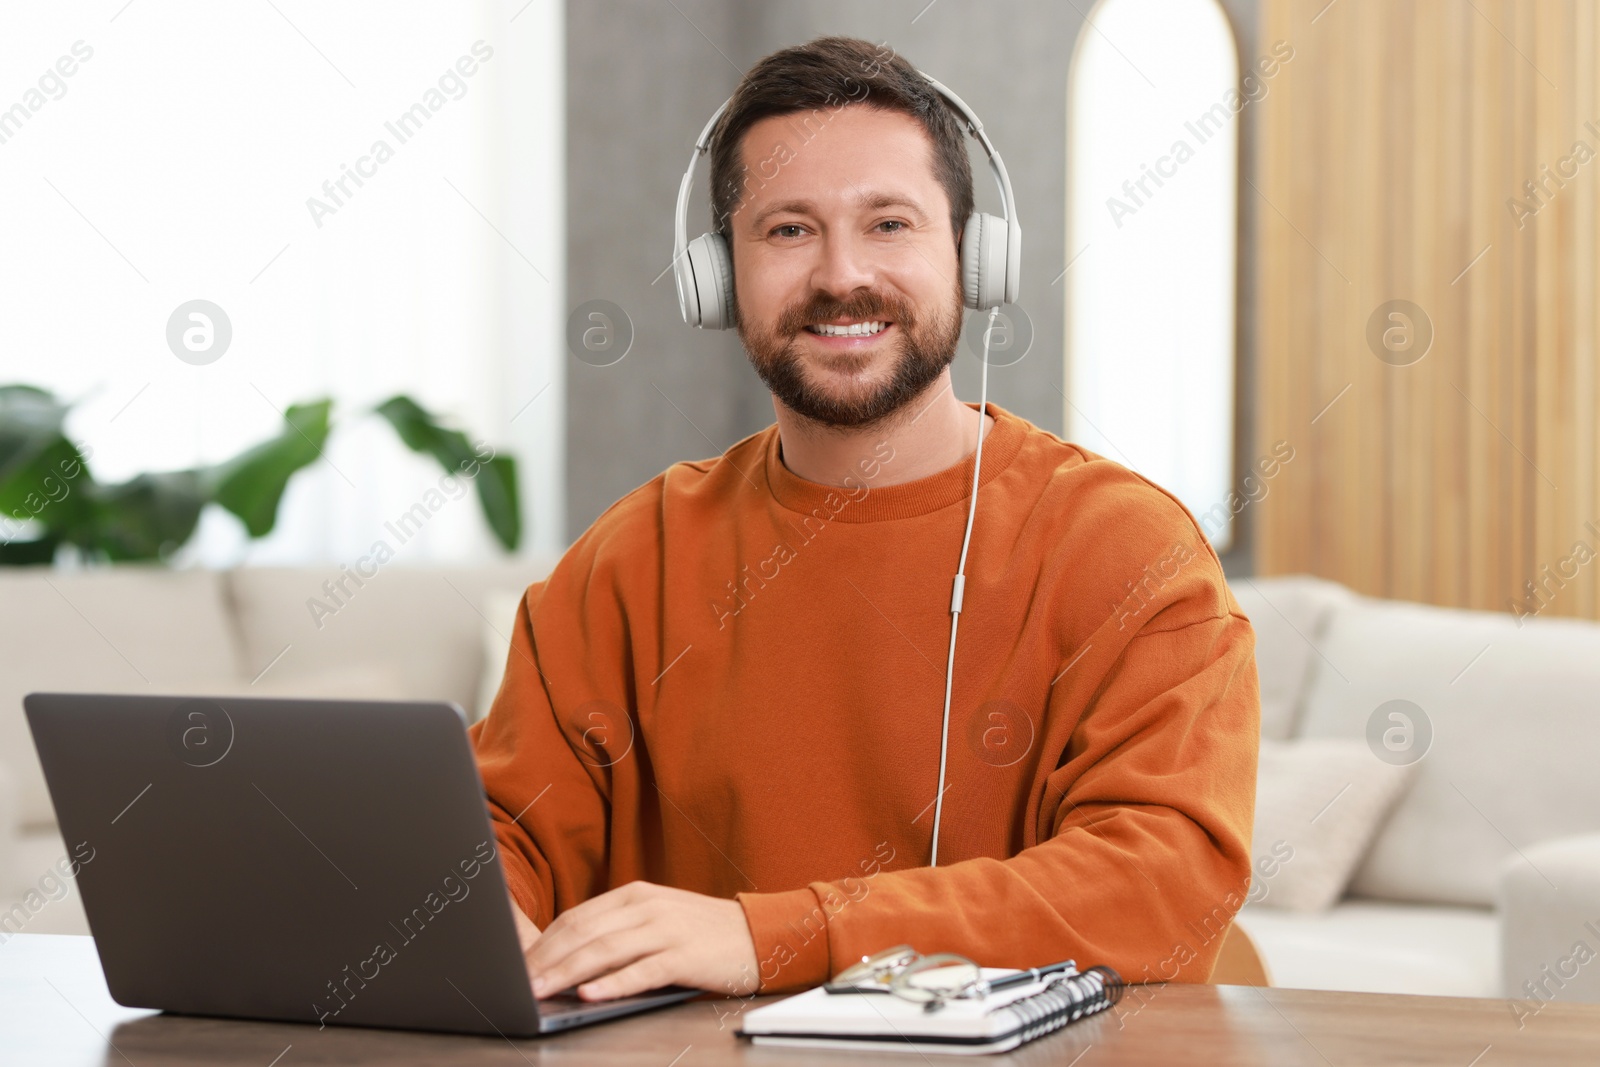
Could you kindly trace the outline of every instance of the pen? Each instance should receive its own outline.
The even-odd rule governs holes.
[[[992,992],[1038,981],[1050,975],[1071,972],[1076,972],[1075,960],[1069,959],[1057,963],[1038,968],[1025,969],[1015,974],[996,979],[988,983],[988,990]]]

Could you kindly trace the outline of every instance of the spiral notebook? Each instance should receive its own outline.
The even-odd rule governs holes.
[[[787,999],[746,1012],[740,1030],[756,1044],[792,1047],[958,1054],[1001,1053],[1114,1005],[1121,998],[1122,984],[1112,971],[1092,967],[1086,972],[1073,971],[994,993],[980,999],[950,1001],[939,1011],[928,1013],[921,1005],[890,995],[832,995],[820,986]],[[1009,969],[983,968],[983,975],[991,980],[1018,973]]]

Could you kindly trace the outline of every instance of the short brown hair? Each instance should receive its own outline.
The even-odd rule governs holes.
[[[812,122],[824,123],[843,106],[857,104],[905,113],[918,121],[930,136],[935,176],[950,201],[952,233],[958,237],[974,205],[971,170],[964,139],[963,119],[930,83],[892,49],[857,38],[830,36],[772,53],[755,64],[740,81],[714,131],[710,147],[712,218],[715,231],[727,237],[729,225],[747,186],[761,187],[777,173],[753,173],[741,159],[742,139],[752,125],[767,117],[808,112],[797,129],[808,141],[813,134]]]

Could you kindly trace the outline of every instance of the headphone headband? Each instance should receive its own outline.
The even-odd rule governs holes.
[[[677,200],[674,239],[674,253],[673,262],[675,271],[681,262],[687,245],[687,205],[695,168],[699,156],[707,150],[714,127],[732,100],[731,96],[714,111],[697,140],[691,154],[688,166],[681,182]],[[680,308],[682,305],[682,291],[680,287]]]
[[[960,97],[923,71],[916,71],[965,119],[968,131],[982,146],[997,181],[1002,204],[1005,237],[1004,248],[993,250],[996,257],[1004,256],[993,266],[1004,266],[1003,300],[1013,304],[1018,296],[1020,267],[1020,231],[1010,179],[1001,156],[988,137],[980,119]],[[689,295],[696,292],[695,271],[688,254],[687,219],[689,197],[698,158],[708,151],[715,126],[733,100],[731,95],[712,114],[696,141],[680,186],[676,206],[672,262],[681,313],[687,323],[702,325],[702,311],[689,307]],[[976,243],[979,236],[963,233],[964,276],[967,257],[965,246],[969,239]],[[730,277],[721,281],[731,296]],[[713,236],[717,235],[717,220],[713,220]],[[716,321],[714,325],[727,325],[728,321]],[[716,318],[727,319],[726,313]]]

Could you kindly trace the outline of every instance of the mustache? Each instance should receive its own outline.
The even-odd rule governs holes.
[[[777,320],[777,330],[780,336],[793,336],[810,324],[841,318],[860,320],[891,321],[900,324],[908,333],[915,325],[915,319],[908,302],[894,295],[864,289],[855,291],[848,299],[842,301],[820,292],[784,310]]]

